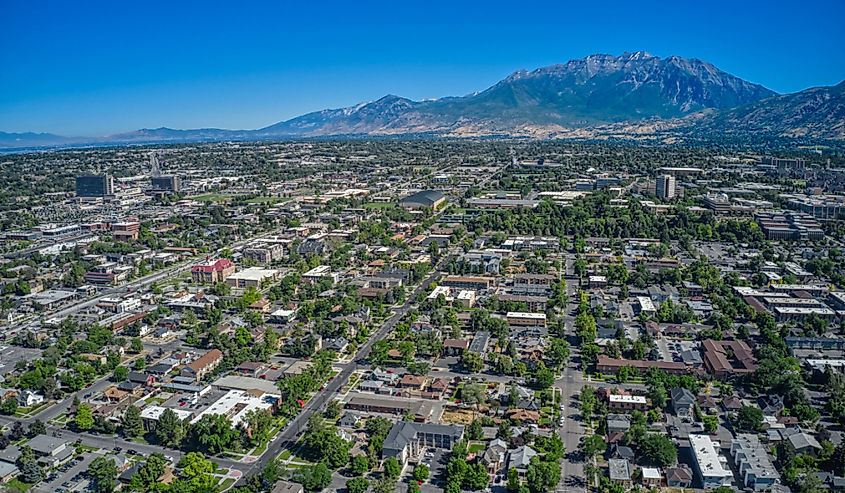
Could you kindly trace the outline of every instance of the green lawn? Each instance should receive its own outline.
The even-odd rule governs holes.
[[[485,447],[483,443],[475,442],[476,443],[471,443],[468,448],[468,452],[471,453],[478,453],[484,450],[486,448]]]
[[[222,202],[230,200],[232,196],[227,194],[216,192],[212,192],[203,194],[190,197],[189,198],[193,200],[204,202]]]
[[[4,485],[4,491],[19,493],[17,492],[23,493],[29,491],[31,485],[23,482],[16,478],[11,480]]]
[[[367,203],[362,206],[363,208],[368,209],[385,209],[392,208],[396,205],[392,203],[381,203],[374,202],[370,203]]]
[[[226,478],[225,480],[220,483],[219,488],[221,491],[225,491],[235,483],[235,479],[233,478]]]
[[[251,204],[272,204],[285,203],[293,199],[290,197],[272,197],[261,196],[246,200],[246,203]]]

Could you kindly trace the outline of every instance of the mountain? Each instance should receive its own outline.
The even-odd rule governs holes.
[[[325,110],[311,113],[269,126],[255,131],[260,136],[291,135],[334,135],[365,134],[372,133],[389,125],[396,119],[409,112],[425,104],[392,95],[387,95],[374,102],[364,103],[348,108]]]
[[[313,112],[256,130],[195,129],[183,130],[166,128],[148,129],[96,138],[74,139],[47,134],[0,134],[0,148],[42,147],[86,144],[105,145],[131,143],[191,142],[344,136],[422,135],[456,137],[481,136],[509,136],[539,138],[659,138],[677,143],[683,137],[717,139],[726,134],[771,137],[798,137],[814,139],[845,139],[844,83],[836,86],[815,88],[791,94],[780,95],[760,85],[745,81],[704,61],[673,56],[662,58],[639,51],[618,56],[599,54],[530,71],[517,71],[483,91],[464,96],[418,101],[392,95],[350,107]]]
[[[0,131],[0,148],[52,146],[66,144],[75,140],[70,138],[48,133],[35,133],[31,132],[19,133],[9,133]]]
[[[731,108],[775,95],[773,91],[730,75],[703,61],[678,57],[660,58],[642,51],[619,56],[595,55],[531,71],[518,71],[484,91],[468,96],[418,102],[390,95],[372,103],[341,109],[316,112],[262,129],[269,135],[280,133],[288,135],[313,136],[358,133],[388,134],[426,132],[447,132],[471,126],[506,132],[526,126],[586,127],[591,125],[656,118],[675,118],[705,109],[722,109]]]
[[[689,130],[698,134],[708,133],[727,135],[755,134],[780,137],[806,137],[839,140],[845,139],[845,80],[834,86],[812,88],[795,93],[775,96],[724,111],[707,115],[692,122]]]

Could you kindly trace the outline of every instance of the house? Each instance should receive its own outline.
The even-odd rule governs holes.
[[[787,441],[792,449],[796,454],[807,454],[812,456],[816,456],[818,452],[822,450],[822,448],[818,441],[813,436],[801,431],[790,435],[787,437]]]
[[[689,418],[693,416],[695,403],[696,401],[695,396],[687,389],[678,387],[670,390],[670,394],[673,410],[676,416],[683,418]]]
[[[625,414],[621,414],[609,413],[606,418],[607,424],[607,433],[623,432],[627,432],[630,428],[631,424],[630,417]]]
[[[54,467],[67,461],[74,455],[74,448],[68,448],[66,440],[46,435],[37,435],[26,444],[33,450],[38,459],[38,462],[48,467]]]
[[[631,476],[631,467],[629,461],[626,459],[608,459],[609,477],[612,482],[618,483],[626,488],[630,487],[632,483]]]
[[[410,374],[405,374],[400,380],[398,385],[400,388],[409,389],[420,390],[426,382],[426,377],[422,376],[418,376]]]
[[[215,348],[210,350],[195,360],[183,367],[181,372],[183,376],[194,378],[196,380],[200,380],[216,368],[223,361],[223,354],[220,350]]]
[[[359,420],[357,416],[351,412],[347,412],[337,421],[337,425],[344,428],[354,429],[357,428]]]
[[[508,444],[503,440],[498,438],[491,441],[481,458],[481,462],[486,468],[488,472],[491,476],[494,476],[500,472],[504,467],[507,456]]]
[[[538,454],[535,450],[528,446],[524,445],[509,452],[508,456],[507,469],[515,469],[521,479],[525,478],[529,464],[532,458],[538,455]]]
[[[693,477],[690,469],[683,465],[676,467],[672,467],[665,469],[666,480],[667,486],[674,488],[689,488],[691,485]]]
[[[662,481],[662,476],[660,470],[656,468],[648,467],[642,467],[641,470],[642,485],[650,487],[657,487],[661,485]]]
[[[612,444],[608,449],[607,455],[608,459],[624,459],[630,461],[634,461],[635,455],[633,449],[627,446],[616,444]]]
[[[459,425],[447,425],[424,423],[415,423],[400,421],[394,424],[384,441],[382,454],[384,458],[392,457],[397,459],[401,465],[406,465],[411,459],[417,459],[426,448],[435,448],[449,450],[464,437],[464,427]]]
[[[451,356],[460,356],[468,349],[470,342],[469,340],[461,339],[445,339],[443,342],[443,351],[444,355]]]
[[[281,480],[280,480],[275,483],[271,493],[304,493],[304,488],[302,484]]]
[[[266,367],[265,363],[257,362],[246,361],[237,366],[234,371],[243,376],[251,377],[256,378],[260,376],[264,371]]]
[[[0,483],[7,483],[19,474],[19,470],[15,464],[4,462],[0,462]]]
[[[782,397],[778,395],[767,395],[765,396],[761,396],[758,400],[758,404],[763,413],[764,416],[777,416],[784,410],[785,406]]]
[[[44,396],[40,394],[34,392],[30,390],[24,390],[18,394],[17,400],[19,405],[23,407],[30,407],[38,405],[44,402]]]

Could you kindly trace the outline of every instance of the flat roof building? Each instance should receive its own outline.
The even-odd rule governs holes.
[[[707,435],[690,434],[689,439],[690,445],[692,449],[693,461],[696,472],[702,480],[702,484],[705,489],[709,489],[716,488],[720,486],[729,486],[732,482],[733,475],[730,470],[725,468],[720,457],[717,446]]]

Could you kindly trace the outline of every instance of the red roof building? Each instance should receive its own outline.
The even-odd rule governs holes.
[[[222,282],[235,272],[235,266],[230,260],[223,258],[213,260],[207,260],[205,263],[192,266],[192,280],[196,283],[212,284]]]

